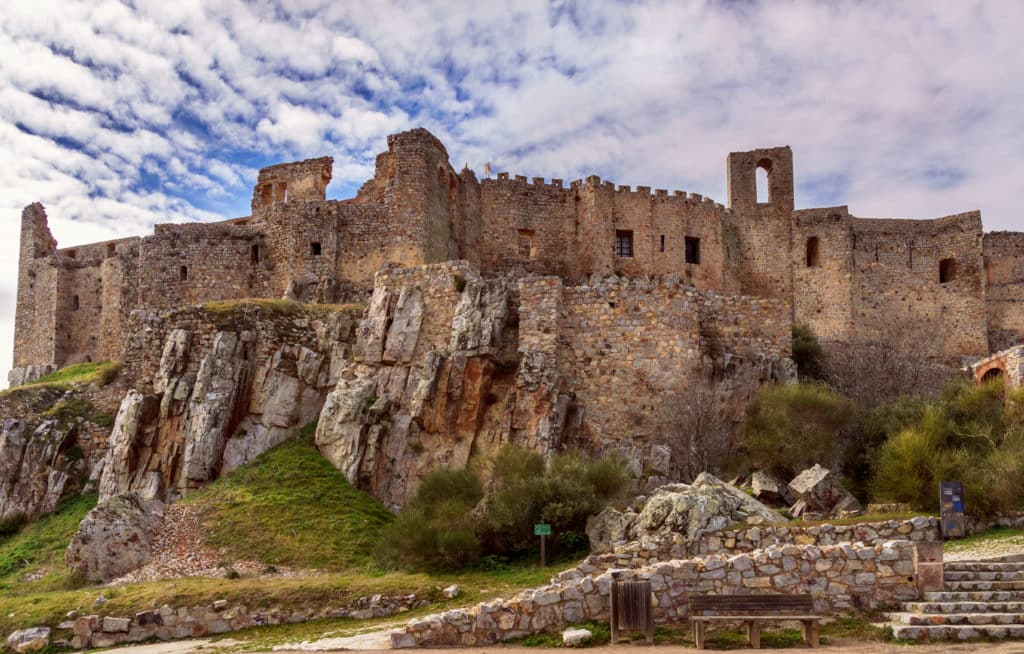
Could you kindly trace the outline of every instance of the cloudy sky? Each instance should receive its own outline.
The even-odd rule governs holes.
[[[107,2],[0,0],[0,371],[10,367],[20,208],[42,200],[61,247],[150,231],[154,222],[207,221],[245,215],[259,166],[325,154],[336,158],[329,198],[348,198],[372,172],[373,156],[386,148],[385,135],[421,124],[445,141],[454,163],[535,176],[574,178],[594,173],[623,184],[685,189],[725,200],[725,156],[729,151],[788,144],[794,148],[798,207],[845,204],[864,217],[931,217],[979,208],[987,230],[1024,229],[1018,202],[1024,188],[1024,60],[1020,45],[1024,2],[951,0],[912,2],[569,2],[414,2],[289,0],[285,3],[182,0]]]

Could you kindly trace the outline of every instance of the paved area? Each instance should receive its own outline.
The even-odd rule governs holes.
[[[964,546],[952,541],[944,547],[944,560],[948,561],[969,560],[979,560],[1017,555],[1024,555],[1024,535],[1011,535],[1000,538],[995,538]]]

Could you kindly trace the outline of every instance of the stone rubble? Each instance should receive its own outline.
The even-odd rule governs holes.
[[[31,628],[15,631],[8,636],[6,640],[6,648],[18,654],[40,650],[49,645],[51,632],[50,628],[44,627]]]

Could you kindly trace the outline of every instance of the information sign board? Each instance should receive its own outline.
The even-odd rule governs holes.
[[[534,525],[534,532],[535,536],[550,536],[552,533],[552,528],[550,524],[542,523],[538,523]]]
[[[963,497],[963,486],[961,482],[942,481],[940,485],[940,514],[942,539],[961,538],[965,536],[964,504]]]

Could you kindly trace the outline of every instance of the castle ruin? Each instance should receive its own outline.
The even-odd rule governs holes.
[[[733,153],[727,158],[728,208],[696,193],[619,186],[595,176],[571,182],[498,174],[496,179],[480,179],[468,168],[456,172],[441,141],[422,128],[389,136],[387,151],[377,156],[375,173],[350,200],[327,200],[325,190],[333,175],[330,157],[262,168],[252,195],[251,215],[216,223],[158,224],[152,235],[58,249],[41,204],[26,206],[22,218],[12,381],[29,381],[36,371],[82,362],[121,358],[133,310],[158,310],[211,301],[250,298],[288,298],[312,303],[365,302],[374,287],[374,274],[391,263],[409,266],[463,260],[484,277],[557,276],[566,287],[586,287],[593,279],[677,275],[682,284],[717,295],[750,296],[782,301],[790,321],[806,323],[824,340],[884,339],[898,329],[918,336],[936,360],[959,365],[1024,341],[1024,233],[983,233],[980,211],[971,211],[929,220],[864,219],[851,215],[847,206],[795,209],[793,154],[788,146]],[[767,171],[768,202],[757,202],[757,169]],[[737,315],[726,329],[742,330],[750,315]]]

